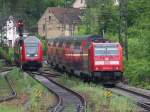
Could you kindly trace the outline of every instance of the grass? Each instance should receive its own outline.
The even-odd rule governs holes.
[[[81,81],[75,78],[72,79],[68,78],[63,78],[59,80],[59,82],[65,85],[70,88],[79,92],[86,98],[88,106],[87,107],[87,112],[136,112],[136,106],[133,101],[125,97],[116,95],[116,94],[111,93],[110,90],[103,88],[102,86],[93,84],[94,83],[88,84],[84,83]],[[110,92],[110,95],[109,93]]]
[[[0,112],[2,111],[5,112],[26,112],[26,111],[33,112],[41,112],[46,111],[47,108],[51,106],[53,106],[53,104],[55,100],[54,95],[51,93],[44,87],[36,81],[29,76],[30,75],[25,74],[18,69],[19,68],[14,68],[10,73],[9,78],[13,81],[15,88],[17,92],[17,99],[7,102],[6,102],[1,105],[0,106]],[[25,105],[26,103],[28,103],[28,106],[27,104],[25,109]],[[8,107],[8,109],[4,108],[7,107]],[[18,111],[17,110],[17,109],[21,109]],[[18,106],[19,104],[19,108]]]
[[[0,105],[0,112],[23,112],[23,109],[22,108],[10,107],[9,107],[5,105]]]
[[[4,77],[1,76],[0,79],[0,95],[1,97],[5,96],[3,97],[8,96],[9,96],[11,90],[10,89],[7,83],[6,84],[6,79],[5,81]]]
[[[0,55],[1,57],[5,57],[5,58],[7,61],[8,62],[11,64],[13,62],[14,58],[14,49],[13,48],[3,47],[5,48],[0,47]]]
[[[3,65],[0,61],[0,69]]]

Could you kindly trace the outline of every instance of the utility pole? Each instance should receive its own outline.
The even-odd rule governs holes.
[[[105,17],[106,19],[105,15],[106,17],[106,12],[107,8],[106,10],[107,0],[103,0],[101,1],[100,12],[98,16],[99,32],[99,34],[103,36],[104,37],[106,30],[106,22]]]
[[[2,47],[2,24],[0,19],[0,47]]]
[[[47,21],[48,23],[47,18],[45,15],[45,39],[47,39],[47,32],[48,34],[47,26]]]
[[[59,3],[58,0],[57,0],[56,5],[57,3],[57,7],[59,7]]]
[[[128,43],[127,28],[127,14],[128,16],[127,9],[127,2],[128,4],[127,0],[120,0],[119,3],[120,16],[119,21],[119,41],[124,48],[124,52],[126,60],[128,60]]]
[[[105,1],[106,0],[102,0],[101,13],[101,17],[102,21],[101,22],[102,27],[101,31],[102,29],[101,33],[104,38],[105,32],[105,27],[104,29],[105,23],[105,16],[104,18],[105,14],[104,16],[105,10],[104,12],[105,8],[105,4],[106,6]]]
[[[65,0],[65,8],[69,7],[67,5],[67,0]]]
[[[70,1],[66,0],[65,1],[65,6],[63,7],[68,8],[69,8]]]

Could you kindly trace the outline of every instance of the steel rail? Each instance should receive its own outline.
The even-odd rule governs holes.
[[[44,74],[46,73],[42,72],[32,72],[34,73],[30,72],[32,74],[34,74],[31,76],[39,82],[42,83],[32,76],[36,74],[37,75],[39,75],[44,77],[54,84],[63,89],[74,95],[80,100],[81,104],[78,104],[78,106],[76,110],[78,111],[76,112],[85,112],[86,110],[86,102],[84,98],[82,97],[84,96],[82,96],[78,93],[60,84],[53,80],[52,78],[54,74],[53,72],[51,77],[51,74],[49,73],[50,74],[49,77],[47,72],[45,76]],[[61,103],[60,101],[56,104],[58,105],[55,105],[51,111],[52,112],[62,112],[64,109],[63,103],[64,103],[62,96],[58,95],[58,93],[56,93],[52,90],[50,90],[54,93],[55,93],[59,100],[60,99],[61,99]],[[46,86],[47,85],[41,84],[43,85],[49,89],[49,90],[51,89]]]
[[[53,107],[49,107],[48,110],[50,112],[57,112],[62,111],[63,107],[62,106],[63,101],[61,97],[55,92],[49,88],[44,84],[39,81],[39,80],[34,77],[34,75],[40,75],[40,73],[36,72],[25,72],[27,73],[34,79],[39,83],[41,84],[55,95],[57,99],[57,103],[56,104],[55,103]],[[32,74],[32,75],[31,76],[31,74]]]
[[[60,75],[60,73],[59,72],[55,72],[53,71],[52,73],[51,71],[48,73],[44,71],[41,71],[39,73],[41,73],[41,76],[42,74],[46,74],[46,75],[42,75],[47,78],[52,82],[55,83],[57,85],[72,93],[72,94],[75,94],[80,100],[83,103],[81,105],[78,105],[77,112],[85,112],[86,111],[86,102],[85,99],[83,98],[83,96],[81,96],[80,94],[70,89],[65,86],[64,86],[59,83],[57,83],[57,82],[51,79],[51,76],[53,78],[55,76],[58,77],[63,75]],[[47,70],[46,70],[47,71]],[[50,73],[51,72],[51,73]]]
[[[79,98],[82,103],[81,105],[78,105],[77,112],[85,112],[86,108],[85,110],[86,106],[86,102],[84,98],[82,97],[84,96],[82,96],[78,93],[60,84],[53,80],[48,76],[44,76],[46,77],[52,82],[59,86],[72,93],[73,94],[74,94]]]
[[[10,71],[14,68],[2,68],[1,67],[0,72],[5,72]]]
[[[12,80],[10,83],[10,78],[9,80],[6,74],[4,77],[8,85],[11,90],[11,94],[8,96],[6,96],[1,99],[0,98],[0,102],[8,101],[13,99],[16,98],[17,94],[12,85]]]
[[[137,97],[141,97],[147,99],[148,99],[149,102],[142,100],[144,101],[137,101],[139,100],[136,101],[137,105],[143,108],[147,111],[150,112],[150,96],[147,95],[141,92],[138,92],[134,90],[126,88],[122,86],[116,85],[116,88],[124,91],[137,96]]]
[[[150,104],[142,102],[137,102],[138,105],[143,108],[148,112],[150,112]]]
[[[129,89],[116,85],[116,88],[123,90],[136,95],[139,96],[143,97],[150,100],[150,96],[146,95],[136,91]]]

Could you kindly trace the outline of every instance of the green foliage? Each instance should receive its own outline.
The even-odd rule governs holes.
[[[45,37],[41,37],[41,36],[37,34],[37,36],[42,42],[42,43],[44,54],[45,57],[47,54],[47,39],[46,41]]]
[[[0,55],[6,59],[10,64],[13,62],[14,58],[14,49],[12,48],[5,47],[1,47],[0,50]]]
[[[8,56],[8,60],[11,62],[13,62],[14,58],[14,49],[13,48],[9,48]]]
[[[0,112],[25,112],[22,110],[24,109],[20,107],[16,108],[12,106],[13,107],[11,107],[0,105]]]
[[[87,0],[87,9],[85,11],[84,23],[86,32],[86,34],[97,33],[102,35],[103,29],[105,33],[114,32],[112,33],[117,33],[118,25],[118,19],[119,15],[117,15],[118,13],[118,7],[113,5],[114,0]]]
[[[150,60],[142,59],[130,59],[130,61],[125,63],[126,67],[124,68],[126,69],[124,74],[128,79],[130,84],[134,85],[135,86],[142,87],[143,89],[143,87],[147,89],[150,89],[150,79],[149,75],[150,71],[149,65],[150,67]]]
[[[0,57],[2,57],[2,47],[0,47]]]
[[[23,19],[25,23],[26,28],[30,31],[35,33],[37,27],[37,23],[40,18],[44,12],[47,8],[48,7],[55,7],[59,6],[64,7],[66,3],[66,6],[70,7],[72,4],[74,0],[14,0],[16,1],[12,0],[0,0],[0,15],[1,19],[0,17],[0,22],[4,20],[1,20],[2,19],[6,17],[9,17],[11,15],[15,16],[17,18]]]
[[[133,1],[134,0],[128,2],[128,22],[129,24],[127,25],[131,26],[132,24],[132,26],[140,22],[143,23],[143,19],[144,21],[145,19],[150,17],[149,11],[150,9],[149,5],[150,7],[150,2],[147,0],[135,0]]]
[[[129,82],[133,85],[134,85],[150,89],[150,74],[149,76],[150,71],[149,64],[150,66],[149,60],[150,62],[150,41],[149,37],[150,33],[149,31],[150,25],[150,16],[149,12],[150,8],[150,2],[146,0],[136,0],[132,1],[129,1],[128,6],[128,11],[129,9],[128,15],[129,13],[128,20],[128,24],[129,30],[128,28],[128,33],[129,41],[128,39],[129,51],[129,61],[124,63],[126,64],[125,70],[125,74],[127,78],[128,76]]]
[[[44,56],[48,55],[47,54],[47,44],[46,40],[42,40],[43,48],[44,52]]]

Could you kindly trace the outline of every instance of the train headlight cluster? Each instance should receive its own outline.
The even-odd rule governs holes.
[[[30,55],[29,54],[25,55],[29,57]]]
[[[119,69],[118,65],[116,68],[115,66],[115,70],[119,70]]]
[[[25,56],[30,57],[37,57],[39,55],[37,54],[28,54]]]
[[[34,56],[38,56],[36,53]]]

